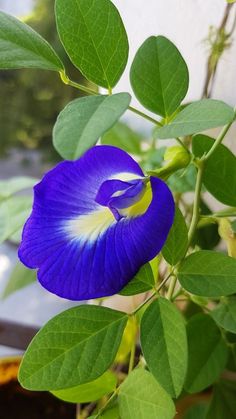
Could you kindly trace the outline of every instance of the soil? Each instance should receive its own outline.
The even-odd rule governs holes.
[[[11,362],[13,363],[0,367],[0,419],[76,419],[76,405],[65,403],[57,399],[49,393],[45,392],[32,392],[25,390],[20,386],[15,377],[15,373],[18,368],[18,363]]]

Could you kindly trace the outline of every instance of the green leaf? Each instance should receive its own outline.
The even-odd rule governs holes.
[[[73,160],[79,157],[88,149],[96,143],[101,135],[113,126],[115,123],[125,111],[129,105],[131,98],[128,93],[121,93],[109,96],[103,95],[85,97],[77,99],[69,103],[59,115],[53,131],[53,142],[54,146],[61,156],[66,159]]]
[[[12,272],[3,293],[2,298],[2,299],[6,299],[8,297],[13,293],[35,282],[36,278],[36,272],[35,270],[31,270],[25,267],[25,266],[18,262]]]
[[[187,325],[187,331],[189,355],[188,370],[185,385],[185,390],[189,393],[194,393],[202,391],[213,383],[220,375],[226,364],[228,352],[227,347],[223,339],[220,331],[211,317],[202,313],[196,315],[191,318]]]
[[[105,410],[100,414],[99,415],[99,419],[120,419],[119,410],[117,399],[116,399],[109,403],[109,404]],[[98,416],[96,415],[92,415],[94,416],[89,416],[89,418],[87,419],[98,419]]]
[[[95,380],[91,382],[74,387],[63,390],[52,391],[52,393],[58,398],[64,401],[74,403],[87,403],[98,400],[104,396],[114,391],[116,387],[117,379],[115,375],[112,372],[108,371],[101,376]]]
[[[178,50],[172,42],[163,36],[150,36],[142,45],[139,49],[135,57],[131,67],[130,78],[133,90],[140,103],[148,109],[164,117],[172,115],[186,95],[188,88],[189,79],[187,66],[183,58]]]
[[[200,403],[190,407],[190,409],[188,409],[186,414],[184,415],[184,419],[206,419],[206,415],[208,407],[209,406],[205,403]]]
[[[29,177],[13,177],[13,178],[5,180],[0,181],[0,201],[9,197],[17,192],[21,191],[25,189],[31,188],[37,183],[37,179]]]
[[[32,205],[32,197],[28,196],[13,196],[0,203],[0,244],[7,239],[12,235],[22,228],[24,224],[30,213]]]
[[[105,88],[114,87],[120,78],[123,72],[127,62],[129,49],[127,35],[122,21],[118,11],[114,5],[110,0],[101,0],[97,1],[91,0],[67,0],[65,5],[65,0],[56,0],[56,8],[55,8],[58,32],[66,51],[74,65],[79,68],[83,75],[89,80]]]
[[[132,280],[124,287],[120,293],[122,295],[126,296],[130,296],[145,292],[153,288],[155,285],[154,275],[153,274],[152,269],[149,263],[145,264],[141,268]]]
[[[68,388],[93,381],[103,374],[110,366],[114,360],[121,341],[122,335],[128,318],[126,314],[121,312],[102,307],[89,305],[83,305],[69,309],[58,315],[49,321],[39,332],[32,341],[26,352],[21,365],[19,375],[19,381],[23,387],[32,390],[58,390]]]
[[[192,241],[192,247],[197,246],[201,248],[202,249],[210,250],[215,248],[221,239],[219,234],[218,231],[218,224],[214,223],[202,224],[200,223],[195,233],[194,237]],[[201,214],[207,215],[211,215],[212,213],[211,209],[207,206],[205,202],[201,199],[200,204],[200,210]]]
[[[171,265],[175,265],[185,254],[187,248],[188,240],[188,232],[186,224],[183,216],[181,212],[177,206],[176,208],[174,222],[171,229],[166,242],[162,250],[162,253],[166,261]]]
[[[101,139],[101,143],[107,145],[112,145],[120,148],[130,153],[136,154],[140,154],[141,150],[141,142],[143,138],[140,134],[135,132],[127,125],[118,121],[111,129],[103,135]]]
[[[143,315],[141,322],[141,345],[143,353],[149,369],[161,385],[172,397],[177,398],[181,391],[183,386],[187,368],[187,342],[185,324],[183,319],[177,308],[167,299],[160,297],[149,306]]]
[[[236,333],[236,297],[232,296],[232,297],[226,299],[226,297],[217,307],[217,308],[210,312],[212,317],[219,326],[230,332],[235,333]]]
[[[196,169],[194,165],[190,164],[186,169],[180,170],[171,175],[167,182],[173,192],[182,194],[188,192],[193,191],[195,190],[196,180]]]
[[[53,49],[46,40],[41,37],[40,35],[27,25],[12,16],[0,11],[0,69],[36,68],[47,70],[62,71],[64,67],[61,61]]]
[[[130,373],[120,388],[118,399],[120,415],[121,419],[142,419],[146,418],[165,419],[172,419],[175,415],[175,407],[170,397],[149,372],[142,369],[137,369]]]
[[[181,264],[178,270],[178,278],[183,288],[191,293],[202,296],[209,297],[216,297],[225,296],[236,293],[236,260],[219,252],[204,250],[192,254],[185,259]]]
[[[158,139],[166,139],[195,134],[208,129],[222,126],[231,122],[234,118],[234,113],[233,108],[221,101],[210,99],[204,99],[199,101],[192,103],[183,109],[170,124],[156,130],[155,132]]]
[[[236,400],[235,396],[236,392],[236,383],[233,381],[222,380],[214,386],[213,393],[213,397],[208,411],[205,419],[223,419],[221,418],[230,419],[235,419],[236,405]]]
[[[207,190],[218,200],[226,205],[232,206],[236,206],[236,158],[232,152],[228,148],[223,145],[219,145],[205,164],[203,175],[203,182]],[[205,135],[196,135],[193,139],[192,146],[194,155],[197,157],[201,157],[204,153],[208,152],[213,145],[215,140]]]

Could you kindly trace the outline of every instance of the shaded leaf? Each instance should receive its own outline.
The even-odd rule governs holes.
[[[31,270],[25,267],[25,266],[18,262],[12,272],[2,295],[2,299],[4,299],[8,297],[13,293],[35,282],[36,278],[36,272],[35,270]]]
[[[136,154],[140,154],[141,150],[141,146],[142,136],[134,131],[127,125],[121,122],[117,122],[112,128],[103,135],[101,139],[101,143],[107,145],[112,145],[120,148],[130,153]]]
[[[152,269],[149,263],[145,264],[141,268],[132,280],[121,290],[120,294],[125,296],[129,296],[134,295],[145,292],[153,288],[155,285],[154,275],[153,274]]]
[[[232,381],[222,380],[214,386],[213,393],[213,397],[208,411],[205,419],[222,419],[222,417],[226,419],[235,419],[236,405],[236,400],[235,396],[236,392],[236,383]]]
[[[183,216],[179,208],[177,206],[176,208],[174,222],[169,233],[168,237],[162,250],[162,253],[166,261],[171,265],[175,265],[185,254],[187,248],[188,240],[188,232],[186,224]]]
[[[22,228],[24,224],[30,213],[32,205],[32,197],[28,196],[13,196],[0,203],[0,243],[11,237],[12,235]]]
[[[235,333],[236,333],[236,297],[232,296],[233,297],[225,298],[217,307],[217,308],[210,312],[212,317],[219,326],[230,332]]]

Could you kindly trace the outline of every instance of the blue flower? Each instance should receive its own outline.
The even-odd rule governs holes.
[[[19,251],[19,258],[28,268],[38,268],[38,280],[49,291],[67,299],[82,300],[112,295],[120,291],[134,276],[141,267],[159,253],[164,244],[173,221],[174,213],[174,202],[170,190],[162,180],[154,177],[145,177],[140,167],[126,152],[111,146],[95,146],[88,151],[77,161],[64,161],[48,172],[40,183],[35,186],[33,210],[24,228],[22,240]]]

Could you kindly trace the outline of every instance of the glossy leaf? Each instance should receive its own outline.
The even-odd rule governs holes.
[[[171,265],[175,265],[185,254],[188,242],[188,232],[186,224],[183,216],[181,212],[177,206],[176,208],[174,222],[171,229],[166,242],[162,250],[162,253],[166,261]]]
[[[31,270],[25,267],[25,266],[18,262],[12,272],[5,288],[2,296],[2,300],[8,297],[12,294],[33,283],[36,281],[36,272],[35,270]]]
[[[236,206],[236,158],[232,152],[228,148],[223,145],[219,145],[205,164],[203,176],[203,182],[208,191],[218,200],[226,205],[232,206]],[[196,135],[193,139],[192,146],[194,155],[197,157],[201,157],[205,153],[207,153],[214,144],[214,139],[204,135]]]
[[[173,419],[175,412],[175,407],[170,397],[149,372],[142,369],[136,369],[130,374],[122,384],[120,388],[118,399],[120,415],[120,419],[142,419],[146,418],[165,419]]]
[[[0,183],[0,201],[9,197],[17,192],[21,191],[25,189],[31,188],[37,183],[37,179],[29,177],[22,177],[18,176],[20,177],[15,177],[5,180],[1,180]]]
[[[14,196],[7,199],[0,203],[0,243],[1,243],[9,238],[15,233],[22,228],[24,224],[30,213],[32,205],[32,198],[29,196]]]
[[[233,297],[225,298],[217,307],[217,308],[210,312],[212,317],[219,326],[228,331],[234,333],[236,333],[236,297],[232,296]]]
[[[156,130],[156,138],[161,139],[166,139],[195,134],[208,129],[222,126],[229,123],[233,120],[234,116],[233,108],[221,101],[210,99],[204,99],[193,103],[192,103],[183,109],[170,124]]]
[[[139,49],[135,57],[131,67],[130,78],[133,90],[140,103],[148,109],[164,117],[172,115],[186,95],[188,88],[189,79],[187,66],[183,58],[178,50],[172,42],[163,36],[156,37],[152,36],[145,41]]]
[[[134,131],[127,125],[121,122],[117,122],[112,128],[103,135],[101,139],[101,143],[107,145],[112,145],[120,148],[130,153],[136,154],[140,154],[141,150],[141,146],[142,136],[138,133]]]
[[[69,103],[59,115],[53,131],[53,142],[54,146],[61,156],[66,159],[71,160],[77,159],[79,157],[88,149],[92,146],[95,145],[101,135],[113,126],[114,124],[126,110],[129,105],[131,98],[128,93],[119,93],[119,94],[108,96],[102,95],[85,97],[77,99]]]
[[[149,369],[161,385],[172,397],[177,398],[181,391],[183,386],[187,367],[187,343],[185,325],[183,318],[177,308],[167,299],[160,297],[149,306],[143,315],[141,323],[141,345],[143,353]]]
[[[236,392],[236,383],[233,381],[222,380],[214,386],[213,393],[213,397],[208,411],[205,419],[222,419],[222,417],[226,419],[235,419],[236,405],[236,400],[235,396]]]
[[[104,396],[114,391],[116,387],[117,379],[115,375],[112,372],[108,371],[101,376],[95,380],[91,382],[74,387],[63,390],[52,391],[52,394],[58,398],[64,401],[72,403],[87,403],[98,400]]]
[[[62,71],[64,67],[61,61],[53,49],[45,39],[44,39],[30,27],[12,16],[0,11],[0,69],[36,68],[45,70]]]
[[[227,347],[220,331],[211,317],[204,314],[197,314],[191,318],[187,325],[187,330],[189,354],[188,370],[185,385],[185,390],[189,393],[194,393],[202,391],[213,383],[220,375],[226,364],[228,352]]]
[[[126,65],[128,57],[128,40],[124,26],[118,11],[114,5],[110,0],[101,0],[97,1],[91,0],[66,0],[56,0],[56,8],[55,8],[58,32],[65,49],[74,65],[79,68],[83,75],[89,80],[105,88],[114,87],[120,78]]]
[[[134,278],[124,287],[120,293],[121,295],[128,296],[134,295],[145,292],[153,288],[155,285],[154,275],[153,274],[152,269],[149,263],[148,263],[144,265],[143,265]]]
[[[39,332],[35,337],[28,348],[21,364],[19,375],[19,381],[23,387],[32,390],[58,390],[72,387],[78,385],[87,383],[96,379],[104,373],[110,366],[114,360],[118,349],[127,320],[127,315],[121,312],[102,307],[89,305],[82,305],[70,309],[58,315],[49,321]]]
[[[185,259],[181,264],[178,270],[178,277],[181,284],[184,289],[194,294],[207,297],[216,297],[225,296],[236,293],[236,260],[219,252],[204,250],[192,254]]]

